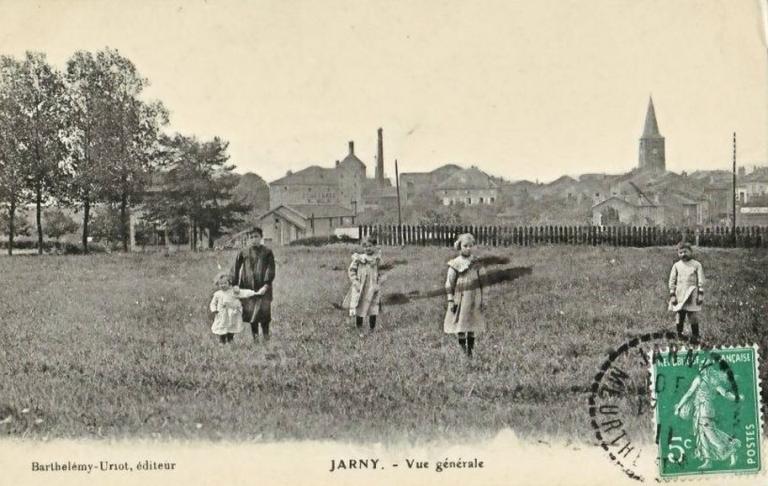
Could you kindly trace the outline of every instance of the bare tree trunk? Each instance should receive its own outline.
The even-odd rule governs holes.
[[[208,248],[209,250],[213,249],[214,245],[213,232],[212,228],[209,227],[208,230]]]
[[[197,250],[198,234],[198,228],[197,223],[193,221],[192,250],[195,251]]]
[[[13,248],[15,228],[15,215],[16,203],[14,198],[12,196],[9,211],[9,231],[8,254],[10,257],[13,253]]]
[[[83,253],[86,254],[88,253],[88,227],[90,212],[90,199],[89,195],[86,195],[83,202],[83,211],[84,209],[83,218],[83,226],[82,241]]]
[[[42,186],[39,182],[36,187],[36,219],[38,234],[38,254],[41,255],[43,254],[43,234],[41,218],[42,192]]]

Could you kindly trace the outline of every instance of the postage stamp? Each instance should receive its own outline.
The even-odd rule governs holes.
[[[698,475],[755,473],[762,470],[761,444],[762,432],[760,385],[758,370],[759,349],[755,346],[711,349],[694,348],[654,352],[651,356],[651,389],[655,420],[659,475],[663,479]]]

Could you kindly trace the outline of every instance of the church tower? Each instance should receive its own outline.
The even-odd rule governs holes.
[[[639,169],[643,170],[658,171],[665,171],[665,140],[659,131],[652,99],[650,97],[645,122],[644,131],[640,139],[639,150]]]

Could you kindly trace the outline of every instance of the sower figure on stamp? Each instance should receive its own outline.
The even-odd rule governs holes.
[[[475,334],[487,330],[483,313],[484,307],[480,265],[476,264],[472,252],[475,242],[472,234],[466,233],[459,236],[453,247],[460,252],[459,256],[449,261],[445,286],[448,300],[448,307],[444,318],[443,329],[445,333],[458,335],[458,343],[470,358],[472,356],[475,342]]]
[[[725,388],[728,384],[726,374],[714,365],[709,364],[702,367],[688,390],[675,406],[674,414],[684,419],[692,419],[693,430],[696,444],[695,455],[702,463],[698,469],[705,469],[711,467],[711,461],[729,460],[730,465],[735,466],[737,459],[737,451],[741,446],[741,442],[721,429],[717,416],[717,409],[715,405],[715,396],[719,395],[731,401],[736,401],[744,398]]]
[[[698,313],[702,307],[705,280],[702,265],[696,260],[692,259],[692,250],[690,244],[682,241],[678,246],[678,255],[679,259],[672,267],[668,281],[670,296],[668,309],[676,313],[676,325],[678,334],[682,336],[686,319],[690,322],[693,341],[697,341],[699,337],[699,324]]]
[[[271,304],[273,296],[273,283],[275,276],[275,265],[274,256],[271,250],[262,244],[263,233],[260,227],[254,227],[251,234],[254,239],[250,246],[240,251],[235,260],[230,277],[231,283],[243,289],[255,290],[256,295],[242,300],[243,309],[242,314],[243,321],[250,323],[254,341],[258,344],[259,327],[265,342],[269,340],[270,335],[271,309]]]

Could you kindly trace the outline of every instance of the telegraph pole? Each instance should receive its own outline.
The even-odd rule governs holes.
[[[398,233],[400,232],[402,227],[401,212],[400,188],[399,183],[399,178],[398,163],[396,158],[395,163],[396,185],[397,194],[398,216]]]
[[[732,173],[732,214],[731,235],[733,240],[735,241],[736,217],[736,203],[737,179],[736,156],[736,134],[734,131],[733,136],[733,150]]]

